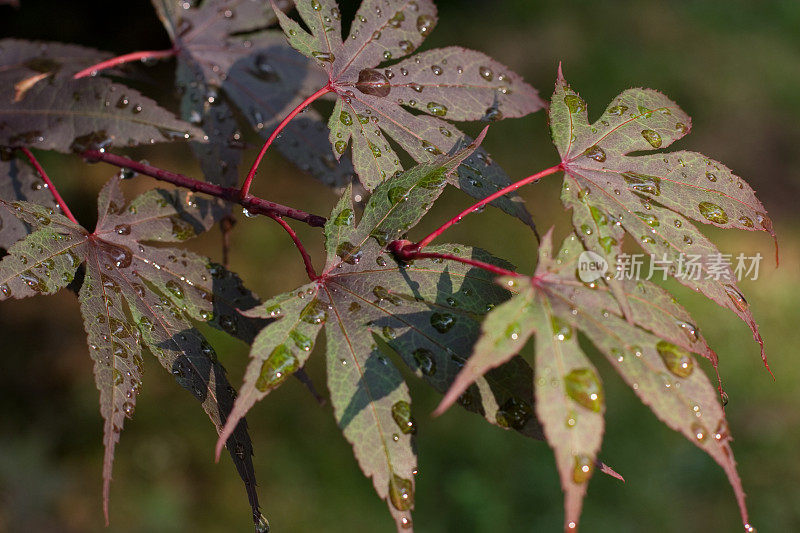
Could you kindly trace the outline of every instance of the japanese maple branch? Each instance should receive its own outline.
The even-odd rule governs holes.
[[[138,173],[191,190],[219,198],[242,206],[252,214],[276,215],[297,220],[314,227],[323,227],[326,221],[324,217],[312,214],[253,196],[241,197],[239,189],[230,187],[226,187],[198,180],[139,162],[122,156],[96,150],[86,150],[82,155],[88,160],[93,162],[100,161],[122,168],[128,168]]]
[[[301,255],[310,281],[314,281],[318,279],[318,276],[315,271],[310,257],[296,233],[291,227],[280,215],[274,214],[267,214],[282,226],[291,238]]]
[[[295,116],[301,112],[311,103],[322,96],[333,90],[332,85],[328,84],[323,87],[307,98],[291,111],[278,125],[262,147],[251,168],[241,189],[241,197],[245,198],[249,196],[250,187],[262,159],[271,145],[281,132],[291,121]]]
[[[21,147],[17,149],[24,154],[33,166],[51,193],[56,202],[65,216],[75,223],[78,224],[76,219],[50,179],[41,165],[29,149],[24,147]]]
[[[79,79],[84,77],[93,75],[103,70],[127,63],[147,59],[160,59],[175,56],[179,51],[177,47],[173,47],[172,49],[156,51],[143,51],[130,53],[106,60],[86,68],[76,73],[72,79]]]

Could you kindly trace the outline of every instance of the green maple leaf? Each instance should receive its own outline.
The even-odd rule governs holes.
[[[691,125],[690,117],[661,93],[648,89],[629,89],[615,98],[596,122],[588,123],[586,102],[568,85],[560,70],[549,112],[552,137],[561,157],[565,175],[561,201],[573,210],[573,221],[576,231],[587,248],[604,256],[613,270],[617,267],[623,235],[627,233],[658,260],[664,260],[673,266],[668,273],[685,285],[702,293],[722,306],[730,309],[749,325],[765,359],[762,340],[746,299],[739,289],[730,265],[719,261],[720,254],[715,245],[698,230],[691,220],[722,227],[774,233],[771,222],[763,206],[747,183],[722,164],[696,152],[682,151],[636,155],[632,153],[665,148],[688,133]],[[677,265],[695,255],[699,275],[681,275]]]
[[[277,9],[278,19],[291,45],[316,63],[324,72],[337,98],[329,123],[331,143],[338,158],[352,141],[353,164],[362,184],[369,190],[402,169],[399,158],[387,140],[387,135],[418,162],[428,161],[440,154],[449,153],[463,134],[448,121],[495,120],[505,117],[520,117],[541,109],[544,105],[536,91],[508,68],[479,52],[453,47],[426,51],[397,63],[378,68],[383,62],[397,60],[412,53],[431,32],[436,23],[436,8],[432,1],[362,1],[346,40],[342,36],[340,11],[334,0],[295,1],[296,9],[311,33]],[[508,176],[481,150],[477,150],[448,181],[476,198],[484,198],[510,183]],[[531,218],[517,196],[511,195],[494,201],[494,205],[532,225]]]
[[[257,402],[304,365],[320,332],[325,331],[328,383],[335,416],[364,473],[372,478],[377,494],[387,501],[399,528],[410,528],[416,468],[413,439],[416,430],[411,413],[411,401],[407,387],[393,361],[403,360],[415,374],[443,393],[447,390],[466,361],[460,354],[469,353],[478,335],[482,318],[490,309],[508,298],[508,292],[494,283],[489,273],[460,263],[424,259],[401,265],[383,247],[414,227],[447,183],[447,177],[475,149],[473,145],[451,156],[444,156],[391,178],[376,188],[357,224],[349,188],[334,209],[325,228],[327,263],[321,278],[270,300],[250,314],[263,318],[280,318],[266,327],[255,340],[244,382],[228,423],[230,428]],[[531,368],[520,358],[514,358],[477,381],[458,398],[462,406],[485,417],[489,422],[541,439],[541,430],[534,415]],[[509,268],[508,264],[477,248],[451,244],[433,247],[429,250],[492,262]]]
[[[178,383],[198,399],[218,430],[224,426],[236,396],[212,347],[194,325],[205,322],[249,343],[264,323],[240,315],[236,309],[253,307],[259,300],[243,286],[237,276],[191,252],[152,244],[183,241],[212,226],[221,209],[217,202],[197,198],[190,192],[152,190],[126,204],[116,176],[101,191],[98,202],[98,224],[92,233],[45,206],[24,202],[8,202],[0,197],[0,205],[34,228],[32,234],[12,245],[0,263],[0,300],[54,293],[71,283],[82,266],[86,274],[78,295],[100,397],[100,408],[104,421],[104,506],[106,517],[114,449],[126,419],[133,415],[142,379],[142,353],[149,350]],[[242,419],[226,442],[236,467],[244,481],[256,519],[260,518],[247,424]]]
[[[622,281],[621,290],[630,305],[630,321],[625,319],[622,308],[604,280],[585,285],[576,275],[579,255],[585,250],[574,233],[566,239],[557,256],[553,256],[550,231],[543,240],[539,252],[539,262],[534,277],[502,277],[497,282],[515,293],[509,301],[498,306],[487,316],[473,354],[438,408],[439,413],[445,409],[479,376],[514,356],[531,336],[535,336],[535,381],[536,411],[548,442],[554,450],[565,498],[565,530],[573,530],[577,525],[586,485],[593,472],[603,433],[604,392],[599,374],[577,343],[577,331],[589,338],[639,397],[665,424],[679,432],[707,453],[724,469],[735,492],[745,525],[747,516],[741,482],[735,467],[726,419],[715,388],[695,361],[692,352],[717,359],[700,334],[687,336],[684,324],[692,322],[691,317],[666,291],[646,281]]]
[[[160,107],[156,102],[125,86],[103,78],[94,77],[75,80],[71,77],[81,69],[107,58],[107,54],[80,46],[6,39],[0,42],[0,145],[11,146],[21,145],[64,152],[94,148],[107,148],[112,145],[125,146],[192,138],[203,139],[203,131],[174,117],[172,113]]]

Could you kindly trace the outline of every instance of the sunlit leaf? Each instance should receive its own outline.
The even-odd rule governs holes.
[[[244,383],[230,418],[230,425],[305,363],[320,332],[326,330],[328,381],[334,413],[365,474],[372,479],[378,495],[387,501],[399,528],[410,527],[416,464],[412,437],[416,432],[408,390],[395,364],[402,360],[416,374],[442,393],[449,388],[465,361],[461,355],[469,352],[478,335],[482,318],[490,309],[508,298],[508,292],[494,283],[490,274],[467,265],[426,259],[401,264],[383,247],[416,225],[447,183],[447,178],[474,149],[474,145],[458,153],[412,168],[376,187],[358,223],[349,189],[344,193],[325,226],[327,261],[322,276],[313,282],[279,296],[260,307],[254,316],[275,319],[256,337]],[[487,374],[459,399],[460,405],[483,416],[492,423],[537,438],[542,436],[534,412],[531,368],[519,357]],[[491,262],[510,269],[510,265],[479,249],[458,245],[440,245],[430,250]]]
[[[236,309],[254,307],[259,300],[243,286],[237,276],[204,258],[178,249],[150,244],[181,242],[207,229],[216,220],[217,202],[195,198],[192,193],[152,190],[126,204],[116,176],[103,188],[98,201],[98,224],[92,233],[45,206],[0,200],[0,204],[35,229],[32,233],[9,248],[7,256],[0,261],[0,300],[53,293],[71,283],[80,265],[85,265],[85,276],[79,297],[101,401],[101,412],[105,420],[104,503],[106,510],[114,449],[125,419],[133,414],[141,383],[143,348],[151,352],[179,384],[199,399],[218,431],[222,429],[236,396],[212,347],[194,325],[204,322],[250,343],[264,322],[242,316]],[[243,419],[226,442],[246,487],[255,514],[258,510],[251,445]]]
[[[696,152],[680,151],[639,155],[634,153],[665,148],[688,133],[691,125],[689,116],[661,93],[648,89],[629,89],[616,97],[596,122],[589,124],[586,103],[567,83],[560,72],[550,109],[551,132],[565,171],[562,200],[573,212],[573,224],[587,248],[604,256],[613,270],[617,267],[622,235],[627,233],[658,260],[671,264],[668,274],[734,312],[749,325],[763,352],[763,342],[747,302],[738,287],[731,265],[720,261],[720,251],[695,226],[691,220],[722,227],[774,233],[765,209],[747,183],[722,164]],[[686,266],[681,272],[680,265],[688,265],[691,256],[699,256],[692,262],[698,265],[697,275]]]
[[[430,0],[412,2],[365,0],[357,12],[348,37],[342,40],[340,9],[334,0],[295,1],[295,7],[310,32],[278,10],[279,21],[291,45],[316,63],[326,75],[329,84],[336,95],[336,104],[329,120],[330,139],[338,158],[351,143],[355,169],[363,185],[370,190],[403,168],[389,141],[389,137],[418,162],[428,161],[440,154],[449,153],[463,134],[448,121],[495,120],[505,117],[519,117],[541,109],[543,104],[536,91],[508,68],[479,52],[452,47],[423,52],[403,61],[379,68],[386,61],[399,59],[412,53],[431,32],[436,23],[436,8]],[[475,197],[482,198],[511,183],[508,177],[480,148],[449,181]],[[493,204],[531,224],[530,215],[512,194],[498,200]]]
[[[692,352],[714,356],[695,328],[688,336],[686,324],[692,324],[689,315],[661,289],[644,280],[623,282],[623,290],[631,304],[632,324],[625,319],[620,305],[604,280],[585,285],[577,276],[578,258],[584,248],[574,234],[567,238],[557,256],[552,253],[551,233],[547,233],[540,247],[538,265],[534,277],[505,277],[498,280],[498,284],[515,292],[515,297],[491,311],[483,324],[482,335],[465,367],[440,405],[440,411],[450,405],[479,376],[514,356],[531,335],[535,336],[537,414],[544,428],[545,436],[555,452],[565,496],[565,529],[571,529],[577,526],[585,485],[592,473],[603,430],[602,417],[604,394],[599,375],[576,342],[579,330],[589,338],[640,398],[665,424],[681,433],[711,456],[726,471],[739,503],[743,521],[747,523],[744,495],[729,443],[730,437],[717,391],[697,363]]]

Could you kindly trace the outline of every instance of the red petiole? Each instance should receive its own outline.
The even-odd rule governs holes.
[[[261,161],[271,145],[281,132],[291,121],[295,116],[304,110],[307,106],[320,97],[334,90],[330,83],[323,87],[307,98],[291,111],[278,125],[262,147],[252,166],[242,187],[240,194],[243,199],[249,197],[249,192],[251,185]]]
[[[315,271],[310,257],[296,233],[286,221],[276,214],[269,214],[270,217],[280,224],[289,235],[302,256],[303,260],[309,280],[314,281],[319,278]]]
[[[79,79],[85,77],[94,75],[103,70],[127,63],[147,59],[161,59],[175,56],[178,52],[178,48],[156,51],[145,51],[135,52],[116,57],[96,64],[86,68],[73,75],[73,79]]]
[[[64,215],[74,223],[78,224],[77,220],[71,212],[68,206],[59,193],[41,165],[29,149],[24,147],[17,148],[24,154],[33,166],[51,193]]]
[[[490,195],[466,209],[448,221],[417,243],[404,240],[397,240],[389,244],[388,250],[401,260],[408,260],[430,258],[437,258],[455,261],[474,266],[498,275],[513,276],[521,276],[518,273],[479,261],[459,257],[447,254],[431,253],[422,252],[423,249],[450,227],[461,221],[464,217],[508,193],[512,192],[527,184],[532,183],[544,177],[564,169],[563,163],[551,167],[518,181]]]

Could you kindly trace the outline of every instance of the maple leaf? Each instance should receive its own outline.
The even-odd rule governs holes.
[[[57,209],[53,196],[32,166],[26,161],[15,158],[10,154],[6,160],[5,153],[0,153],[0,198],[9,202],[22,200],[32,202],[53,209]],[[0,248],[7,248],[12,244],[30,233],[30,227],[15,216],[5,206],[0,205]]]
[[[603,430],[604,393],[599,374],[577,343],[577,329],[588,337],[646,405],[668,426],[678,431],[708,454],[724,469],[736,494],[744,524],[748,522],[741,482],[736,471],[726,420],[715,388],[696,363],[692,352],[716,358],[700,334],[687,336],[684,324],[691,323],[691,317],[666,291],[647,281],[622,280],[622,289],[630,305],[631,323],[624,318],[622,309],[604,280],[585,285],[576,275],[579,256],[584,248],[574,233],[566,238],[557,256],[552,256],[552,230],[542,240],[537,268],[534,277],[500,277],[498,283],[516,294],[489,313],[482,327],[482,334],[470,358],[437,410],[442,412],[479,376],[515,355],[531,336],[535,335],[536,411],[548,442],[554,450],[565,498],[565,530],[576,529],[587,482],[593,472]]]
[[[107,148],[114,144],[124,146],[203,137],[202,130],[176,119],[170,112],[158,106],[154,101],[123,85],[101,78],[72,79],[73,75],[80,69],[108,56],[104,53],[73,45],[4,39],[0,41],[0,145],[11,146],[22,145],[65,152],[93,148]]]
[[[183,241],[212,226],[220,209],[216,202],[197,198],[190,192],[151,190],[126,204],[119,187],[118,176],[108,182],[98,198],[98,224],[92,233],[47,207],[25,202],[8,202],[0,197],[0,204],[35,229],[29,236],[11,246],[0,264],[0,300],[54,293],[71,283],[82,264],[86,274],[78,295],[100,396],[101,414],[105,420],[104,503],[106,518],[113,456],[125,419],[132,416],[141,384],[143,348],[149,350],[178,383],[198,399],[218,430],[223,428],[236,396],[214,351],[194,324],[207,323],[249,343],[264,323],[240,315],[236,309],[254,307],[259,300],[242,286],[238,277],[206,259],[186,251],[151,244]],[[226,443],[247,490],[256,520],[260,518],[251,453],[252,449],[245,420],[240,421]]]
[[[325,77],[310,65],[308,60],[287,45],[281,31],[264,29],[275,23],[275,16],[267,3],[260,0],[206,0],[197,7],[190,7],[182,0],[153,0],[153,5],[178,50],[176,84],[183,94],[181,104],[183,118],[207,131],[210,143],[192,143],[208,180],[228,186],[237,186],[242,149],[241,133],[234,112],[236,107],[259,134],[266,137],[282,118],[302,101],[302,95],[324,84]],[[338,166],[330,151],[326,129],[319,114],[309,109],[290,124],[276,143],[277,148],[290,160],[328,185],[340,187],[351,181],[352,165],[345,161]]]
[[[520,117],[541,109],[544,105],[535,90],[505,66],[479,52],[456,47],[426,51],[385,68],[377,68],[381,63],[402,58],[415,50],[436,24],[436,9],[432,1],[366,0],[362,2],[346,39],[342,40],[340,11],[334,0],[294,1],[298,12],[311,34],[275,7],[279,21],[291,45],[306,56],[314,59],[328,77],[328,85],[338,96],[329,121],[330,139],[338,158],[352,141],[353,164],[362,184],[369,190],[402,169],[398,156],[387,141],[387,135],[418,162],[429,161],[438,154],[449,153],[463,134],[448,121],[495,120],[505,117]],[[508,177],[480,148],[448,181],[476,198],[483,198],[511,183]],[[494,205],[532,225],[530,216],[517,196],[511,195],[495,200]]]
[[[412,438],[416,432],[408,389],[393,361],[402,359],[416,374],[442,393],[447,390],[466,361],[458,354],[468,353],[478,336],[481,318],[494,306],[508,299],[508,292],[494,283],[491,274],[464,264],[425,259],[401,264],[383,247],[412,228],[441,193],[448,177],[475,148],[474,144],[461,151],[415,167],[377,186],[357,224],[349,187],[333,211],[325,228],[327,264],[319,279],[274,298],[250,313],[255,317],[280,318],[266,327],[255,339],[243,385],[221,439],[252,406],[304,365],[322,329],[326,336],[328,382],[334,414],[364,473],[371,478],[378,495],[386,500],[399,528],[411,527],[416,464]],[[514,358],[482,378],[459,398],[460,405],[485,417],[489,422],[540,439],[541,431],[533,412],[532,369],[520,358]],[[510,265],[477,248],[451,244],[430,249],[510,267]]]
[[[722,227],[774,233],[771,222],[763,206],[747,183],[722,164],[696,152],[682,151],[636,155],[632,153],[665,148],[688,133],[691,125],[690,117],[661,93],[648,89],[629,89],[615,98],[596,122],[588,124],[586,103],[567,83],[560,70],[549,112],[552,137],[561,157],[565,176],[561,201],[573,210],[573,225],[587,248],[605,257],[613,271],[617,269],[623,235],[627,233],[656,259],[671,264],[668,273],[685,285],[701,292],[722,306],[730,309],[749,325],[766,364],[762,340],[747,301],[739,289],[729,261],[718,261],[722,256],[714,244],[699,231],[691,220]]]

